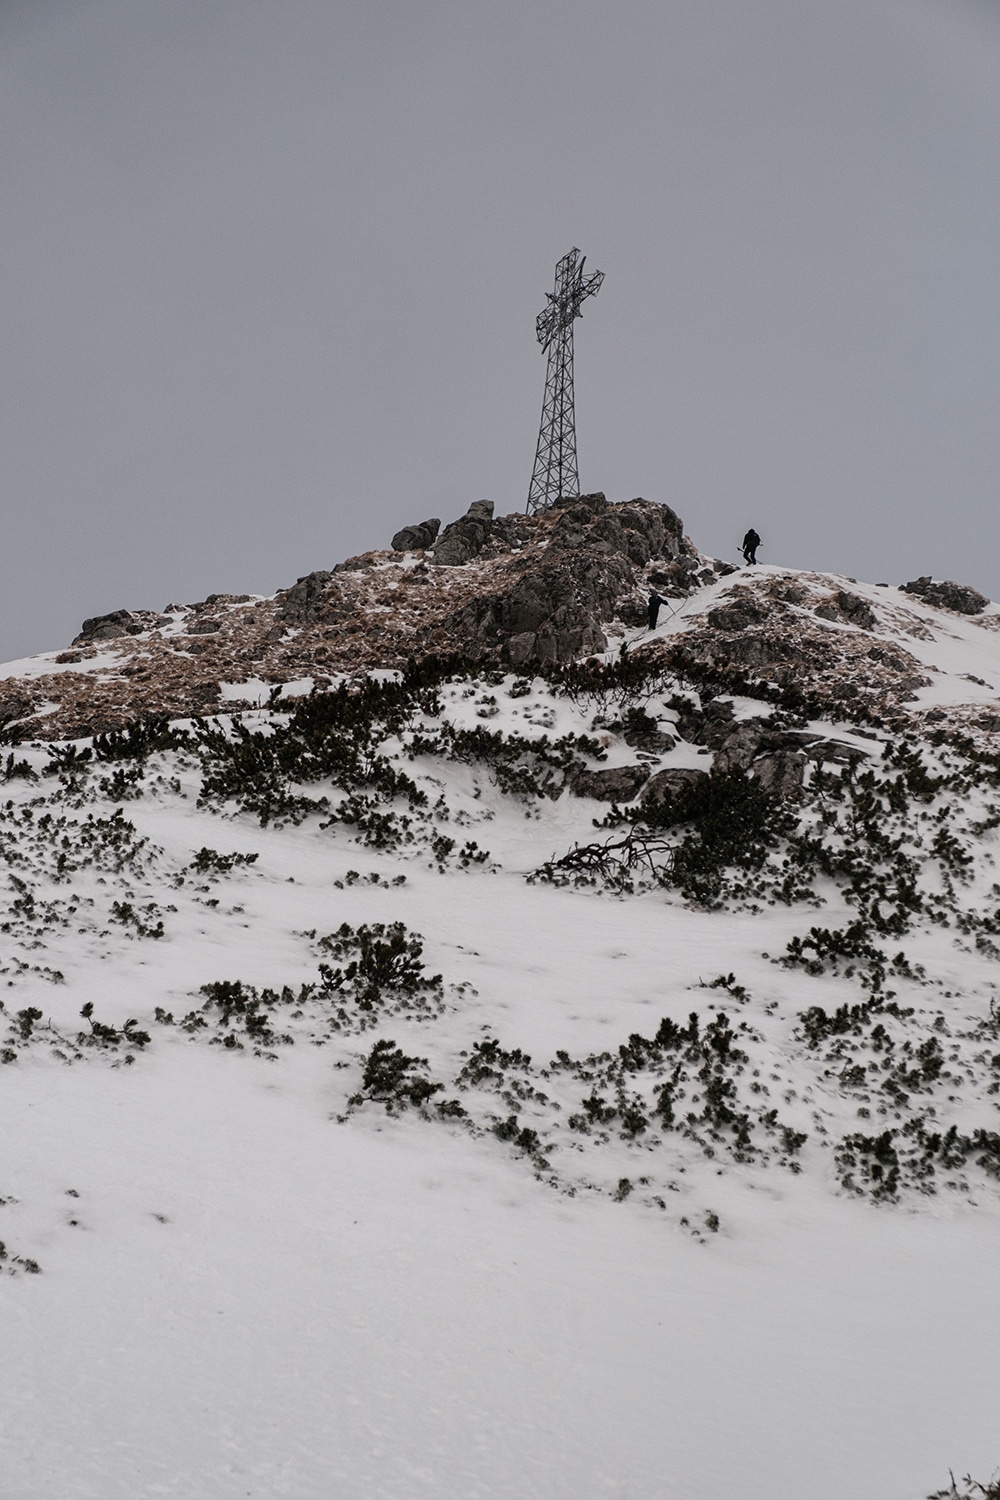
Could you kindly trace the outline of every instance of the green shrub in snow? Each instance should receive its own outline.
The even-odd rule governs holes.
[[[428,1059],[406,1056],[393,1040],[382,1039],[374,1044],[365,1062],[361,1090],[349,1100],[350,1106],[357,1107],[367,1100],[382,1103],[391,1114],[409,1106],[419,1106],[424,1104],[445,1087],[440,1083],[432,1082],[424,1074]]]
[[[319,966],[322,993],[351,1000],[358,1011],[372,1015],[388,1005],[395,1011],[436,1012],[442,1007],[443,981],[441,974],[427,975],[423,961],[423,942],[420,934],[408,932],[403,922],[365,924],[355,928],[345,923],[335,932],[318,940],[318,947],[325,957]]]

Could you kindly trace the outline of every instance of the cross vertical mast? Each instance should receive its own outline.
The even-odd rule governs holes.
[[[575,427],[573,357],[573,322],[581,313],[581,303],[600,289],[605,273],[583,274],[585,258],[574,248],[556,264],[554,292],[547,294],[549,304],[536,320],[536,335],[547,355],[547,371],[540,429],[526,510],[530,514],[547,509],[562,498],[579,494],[579,482]]]

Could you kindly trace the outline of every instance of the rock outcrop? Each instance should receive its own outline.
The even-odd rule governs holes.
[[[605,650],[607,644],[601,623],[614,617],[616,603],[631,583],[631,568],[622,558],[601,554],[584,558],[576,568],[569,559],[529,558],[500,572],[497,588],[478,596],[439,622],[429,638],[436,644],[449,637],[461,652],[476,657],[493,654],[517,666],[527,661],[554,662]]]
[[[279,618],[293,625],[308,625],[334,622],[339,616],[337,608],[338,586],[334,573],[326,570],[318,570],[298,579],[295,585],[277,595]]]
[[[394,551],[401,552],[423,550],[432,546],[438,535],[440,527],[440,519],[433,518],[415,525],[404,527],[393,536],[391,544]]]
[[[817,712],[885,723],[901,722],[901,714],[931,682],[920,660],[902,644],[899,635],[920,638],[925,632],[922,621],[910,617],[899,631],[889,629],[898,614],[887,606],[885,625],[881,627],[873,604],[847,590],[830,591],[830,580],[819,574],[744,574],[730,584],[724,597],[701,617],[691,615],[684,631],[646,648],[673,669],[718,686],[743,680],[764,681],[815,706]]]
[[[433,548],[433,559],[436,565],[454,567],[467,563],[477,556],[489,540],[493,525],[493,501],[480,500],[472,503],[463,517],[447,526]]]
[[[642,795],[642,806],[649,808],[658,807],[672,800],[699,782],[707,780],[708,772],[693,768],[666,768],[652,775],[645,785]]]
[[[508,663],[563,662],[607,647],[606,627],[632,609],[639,618],[651,571],[675,569],[685,594],[718,575],[685,538],[680,520],[668,507],[641,500],[614,505],[596,493],[536,515],[494,516],[491,501],[475,501],[464,515],[431,539],[434,521],[409,529],[427,547],[370,551],[304,575],[269,599],[218,593],[194,605],[168,605],[163,612],[118,610],[86,621],[71,650],[53,654],[50,670],[33,671],[30,678],[0,680],[0,721],[6,737],[62,738],[106,731],[147,715],[190,716],[214,712],[222,701],[235,711],[254,707],[269,686],[308,678],[322,688],[337,674],[403,666],[409,657],[428,653],[459,654]]]
[[[972,687],[951,693],[945,708],[924,693],[935,671],[954,672],[951,655],[932,666],[933,607],[942,607],[944,634],[1000,630],[1000,610],[963,586],[920,579],[901,592],[811,573],[764,568],[750,573],[698,554],[673,509],[640,498],[613,504],[597,493],[571,499],[537,515],[494,516],[491,501],[478,501],[441,533],[434,519],[396,534],[395,548],[370,551],[304,575],[269,599],[217,593],[194,605],[167,605],[163,612],[118,610],[86,620],[71,649],[35,659],[24,674],[0,679],[0,730],[5,740],[70,738],[114,729],[152,714],[179,718],[255,708],[275,686],[295,681],[324,688],[339,676],[402,667],[412,656],[454,655],[516,667],[565,663],[621,644],[692,696],[678,698],[676,734],[705,752],[706,766],[747,772],[783,796],[795,796],[806,761],[849,764],[862,750],[735,710],[738,698],[758,697],[801,716],[905,728],[917,720],[979,736],[1000,734],[997,692],[982,676],[961,674]],[[654,763],[671,749],[674,727],[630,709],[621,731],[626,745],[657,771],[648,782],[644,766],[586,771],[581,794],[612,802],[672,795]],[[651,586],[678,603],[652,636],[645,631],[645,601]],[[704,770],[672,768],[669,777],[699,778]]]
[[[632,802],[650,776],[650,767],[637,764],[599,770],[581,769],[572,774],[567,781],[572,795],[612,803]]]
[[[690,701],[678,711],[677,728],[683,740],[715,752],[712,763],[715,773],[750,773],[769,793],[786,799],[799,797],[804,782],[806,765],[811,761],[817,764],[848,765],[863,759],[865,752],[853,745],[821,736],[807,730],[778,728],[772,719],[756,717],[737,720],[732,699],[717,696],[699,707]],[[699,769],[666,769],[653,776],[643,794],[643,802],[658,803],[677,794],[680,789],[707,774]]]
[[[786,800],[794,800],[802,794],[807,757],[799,751],[779,751],[762,757],[753,764],[753,776],[768,793]]]
[[[862,599],[848,591],[840,590],[828,599],[824,600],[813,609],[816,616],[836,623],[846,623],[867,631],[875,630],[876,619],[871,606]]]
[[[682,559],[696,569],[700,558],[684,535],[682,523],[670,508],[640,499],[612,506],[601,492],[573,500],[545,514],[543,524],[548,526],[547,546],[541,555],[531,550],[497,571],[497,587],[478,595],[441,622],[437,634],[447,634],[466,655],[494,655],[516,666],[529,661],[558,662],[607,649],[604,626],[618,615],[638,583],[641,570],[652,561]]]
[[[902,585],[900,591],[918,596],[936,607],[949,609],[961,614],[974,615],[982,613],[990,602],[986,597],[970,586],[950,581],[935,581],[928,575]]]
[[[87,644],[129,635],[139,635],[163,620],[163,616],[150,611],[130,611],[122,609],[84,620],[79,634],[72,641],[73,646]]]

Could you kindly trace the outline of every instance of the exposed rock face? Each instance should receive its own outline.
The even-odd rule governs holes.
[[[515,559],[499,571],[495,590],[481,594],[441,623],[441,629],[469,656],[496,655],[516,666],[527,661],[556,662],[607,649],[603,626],[622,610],[637,582],[638,571],[652,560],[681,558],[697,568],[697,554],[684,536],[681,521],[670,508],[639,499],[612,507],[601,493],[578,498],[534,520],[548,529],[548,544],[543,554],[531,553]],[[434,552],[435,562],[450,533],[450,527]]]
[[[606,649],[607,642],[600,623],[613,617],[617,601],[632,582],[631,570],[625,560],[612,555],[584,556],[576,569],[569,559],[550,559],[548,555],[525,560],[521,568],[514,564],[500,574],[500,589],[476,597],[463,608],[440,622],[435,634],[445,634],[455,641],[457,648],[472,656],[497,655],[515,665],[532,660],[555,662]]]
[[[716,576],[684,536],[680,519],[667,507],[640,500],[615,505],[597,493],[532,516],[519,513],[494,519],[491,501],[477,501],[416,560],[388,550],[368,552],[306,575],[268,599],[218,593],[197,604],[168,606],[164,612],[119,610],[90,620],[70,651],[55,655],[51,672],[0,682],[0,721],[15,725],[7,736],[70,737],[111,729],[151,713],[182,717],[213,711],[227,682],[226,703],[237,711],[257,704],[261,681],[276,684],[309,677],[321,688],[336,674],[402,666],[410,656],[436,651],[516,663],[560,662],[607,648],[604,626],[635,606],[641,610],[652,568],[671,570],[685,585],[679,595]],[[232,685],[253,680],[245,701],[233,694]]]
[[[720,750],[734,730],[734,705],[727,699],[711,699],[703,709],[689,702],[678,718],[678,730],[682,738],[693,744],[706,746],[716,751]]]
[[[845,620],[856,627],[868,631],[874,630],[876,625],[875,615],[871,607],[866,601],[847,591],[840,591],[837,595],[836,600],[837,606]]]
[[[719,773],[750,773],[771,794],[785,798],[795,798],[800,795],[807,763],[847,765],[863,759],[865,752],[844,742],[821,737],[807,730],[775,728],[774,722],[760,716],[736,722],[733,703],[729,698],[714,698],[699,708],[691,704],[678,716],[678,731],[689,743],[704,746],[714,751],[713,769]],[[661,772],[650,781],[642,800],[663,799],[663,795],[674,795],[673,778],[683,775],[696,778],[706,773],[698,771],[683,772],[670,770]]]
[[[990,602],[985,596],[969,586],[950,581],[935,581],[928,575],[900,586],[900,591],[919,596],[931,605],[950,609],[961,614],[972,615],[980,614]]]
[[[760,752],[763,738],[760,726],[748,721],[738,725],[726,737],[716,754],[715,763],[716,769],[722,771],[745,771],[751,767]]]
[[[806,732],[785,737],[790,740],[797,738],[807,759],[811,760],[820,765],[830,764],[843,766],[855,764],[865,758],[866,752],[855,746],[836,740],[810,737]]]
[[[715,700],[706,706],[700,731],[695,728],[696,741],[715,749],[714,768],[717,773],[751,773],[767,791],[782,797],[796,797],[802,788],[807,755],[802,751],[800,734],[777,731],[765,720],[759,718],[733,723],[732,703],[726,700]]]
[[[647,583],[666,597],[685,597],[701,583],[710,581],[717,570],[722,577],[724,569],[715,563],[711,572],[706,576],[699,567],[697,558],[683,556],[673,560],[664,567],[650,568]],[[729,572],[736,571],[728,567]]]
[[[729,632],[742,632],[752,625],[764,621],[769,613],[762,603],[750,597],[723,605],[711,610],[707,615],[708,622],[714,629]]]
[[[612,803],[631,802],[650,777],[649,767],[641,765],[628,766],[598,770],[581,769],[572,774],[568,783],[572,795]]]
[[[340,616],[338,582],[332,571],[319,570],[302,577],[289,589],[278,593],[279,617],[291,624],[304,625],[336,621]]]
[[[789,800],[797,799],[802,793],[807,758],[803,753],[792,751],[780,751],[760,757],[752,766],[753,774],[764,790],[775,796]]]
[[[460,566],[470,561],[480,553],[489,539],[493,524],[493,501],[480,500],[472,503],[464,516],[447,526],[433,549],[433,560],[439,566]]]
[[[707,780],[708,772],[693,768],[668,768],[658,772],[649,779],[642,794],[642,807],[657,807],[670,800],[699,781]]]
[[[391,543],[393,550],[400,552],[426,549],[432,546],[438,535],[440,527],[440,519],[432,518],[421,523],[403,528],[394,535]]]
[[[642,651],[692,679],[719,685],[744,677],[763,680],[808,697],[822,712],[887,723],[899,722],[902,710],[930,680],[920,662],[895,638],[883,645],[871,637],[881,629],[873,604],[845,589],[831,592],[829,578],[802,572],[796,575],[742,575],[718,604],[673,637],[642,647]],[[922,639],[922,623],[908,615],[892,622],[895,637],[904,632]],[[829,618],[844,628],[833,630],[825,623]],[[901,615],[887,603],[887,616]]]
[[[127,635],[139,635],[145,627],[139,614],[134,615],[129,610],[121,609],[107,614],[87,619],[83,622],[80,632],[73,640],[73,645],[104,640]],[[148,617],[149,612],[141,612]]]
[[[829,599],[824,601],[815,607],[814,612],[817,616],[837,623],[848,623],[858,628],[870,631],[874,630],[876,623],[874,612],[867,602],[848,591],[840,591]]]
[[[576,551],[582,548],[624,556],[637,567],[643,567],[654,558],[671,560],[682,559],[682,567],[689,565],[692,572],[698,568],[698,555],[684,537],[682,523],[669,507],[650,504],[641,499],[610,507],[602,492],[576,499],[559,513],[551,534],[549,551]]]

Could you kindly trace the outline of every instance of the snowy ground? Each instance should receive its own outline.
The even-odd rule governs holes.
[[[4,1498],[164,1496],[569,1497],[803,1497],[923,1497],[951,1465],[985,1473],[995,1458],[999,1293],[995,1271],[996,1217],[963,1212],[905,1214],[837,1201],[761,1205],[757,1218],[705,1245],[614,1203],[562,1199],[461,1139],[397,1128],[360,1133],[327,1122],[327,1070],[320,1053],[274,1068],[189,1051],[95,1078],[83,1070],[7,1073],[3,1096],[9,1187],[28,1202],[43,1275],[0,1282],[5,1332],[2,1389]]]
[[[37,1006],[43,1016],[0,1074],[0,1233],[14,1274],[0,1277],[1,1500],[137,1500],[141,1497],[351,1497],[358,1500],[572,1500],[606,1496],[632,1500],[920,1500],[955,1471],[988,1477],[1000,1457],[1000,1284],[995,1273],[1000,1192],[980,1176],[953,1192],[880,1204],[844,1194],[814,1133],[801,1152],[802,1168],[707,1157],[692,1141],[574,1137],[562,1122],[571,1084],[545,1078],[555,1104],[526,1103],[522,1121],[548,1131],[550,1168],[492,1132],[413,1108],[394,1116],[372,1099],[352,1108],[365,1056],[378,1036],[427,1058],[431,1076],[453,1080],[461,1058],[486,1034],[544,1064],[558,1052],[614,1051],[633,1033],[723,1010],[761,1030],[782,1118],[805,1131],[840,1108],[796,1040],[795,1017],[806,1005],[858,999],[846,979],[809,980],[768,960],[816,917],[785,906],[754,912],[698,912],[662,889],[626,898],[524,882],[537,863],[592,835],[596,804],[567,796],[526,806],[462,766],[422,763],[417,770],[447,793],[453,824],[491,852],[491,867],[437,869],[420,845],[399,856],[356,847],[347,828],[260,827],[254,818],[197,808],[198,774],[164,755],[140,799],[120,801],[87,779],[78,806],[52,781],[9,780],[3,853],[36,900],[7,924],[6,1016]],[[226,1047],[153,1019],[156,1006],[180,1020],[212,980],[294,988],[317,978],[317,936],[359,923],[400,922],[424,938],[427,970],[444,976],[440,1014],[384,1016],[372,1031],[317,1032],[310,1013],[287,1021],[295,1045]],[[59,842],[50,828],[33,846],[22,811],[40,797],[33,814],[80,820],[122,809],[148,846],[120,871],[92,862],[67,884],[38,873]],[[935,928],[907,946],[940,980],[932,1002],[958,1021],[988,1015],[991,967]],[[544,726],[553,735],[583,727],[566,701],[507,700],[488,727]],[[134,1016],[153,1040],[73,1051],[84,1004],[115,1029]],[[190,868],[196,850],[257,853],[257,862],[202,880]],[[996,1125],[996,1099],[958,1091],[963,1127]],[[703,986],[732,971],[751,996],[742,1006]],[[477,701],[454,694],[452,717],[476,725]],[[111,900],[130,903],[147,928],[109,916]],[[679,743],[662,764],[695,764],[698,751]],[[634,757],[613,743],[608,764]]]

